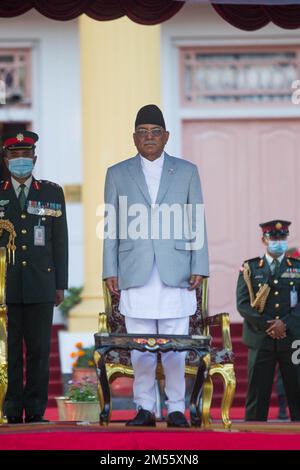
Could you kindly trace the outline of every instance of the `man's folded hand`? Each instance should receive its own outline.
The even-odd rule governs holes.
[[[286,325],[279,319],[274,319],[276,320],[271,320],[267,322],[270,326],[266,331],[266,333],[274,339],[282,339],[286,337]]]

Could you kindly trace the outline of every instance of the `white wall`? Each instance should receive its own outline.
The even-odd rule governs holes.
[[[47,179],[62,184],[82,184],[82,159],[80,69],[79,32],[77,20],[62,22],[56,21],[46,18],[35,11],[30,11],[24,15],[9,19],[0,18],[0,47],[19,47],[29,46],[33,48],[33,102],[32,111],[8,109],[4,106],[0,107],[0,121],[19,120],[24,118],[32,121],[32,129],[38,133],[40,137],[37,147],[38,160],[36,165],[35,176],[40,179]],[[70,286],[83,284],[83,258],[82,205],[78,204],[68,204],[67,209],[70,244]]]

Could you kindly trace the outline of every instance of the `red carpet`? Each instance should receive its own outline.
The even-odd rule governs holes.
[[[244,423],[244,406],[247,382],[246,377],[246,360],[247,352],[241,340],[241,325],[231,325],[231,330],[235,354],[239,359],[235,364],[237,379],[237,386],[236,395],[231,413],[233,424],[231,431],[225,431],[220,421],[220,405],[223,389],[222,384],[216,381],[214,385],[214,396],[211,414],[214,421],[210,429],[197,429],[173,430],[167,429],[165,423],[158,423],[157,427],[151,430],[126,428],[123,422],[135,415],[134,410],[114,411],[111,424],[107,427],[100,427],[97,422],[91,424],[71,422],[59,422],[54,396],[61,395],[61,385],[57,338],[57,332],[62,326],[53,327],[52,349],[50,362],[51,366],[51,373],[49,391],[49,405],[53,408],[48,408],[45,417],[53,422],[47,424],[39,424],[8,426],[0,426],[0,450],[205,450],[217,449],[222,450],[263,450],[284,450],[300,450],[300,423],[296,424],[280,422],[258,423]],[[277,419],[278,413],[275,394],[273,394],[269,416],[271,420]],[[214,334],[214,341],[215,345],[221,342],[221,338]]]
[[[280,422],[270,421],[266,423],[245,423],[241,421],[233,421],[232,431],[225,431],[219,420],[214,421],[210,429],[186,429],[180,430],[168,429],[165,423],[157,423],[157,427],[152,429],[138,428],[126,428],[123,422],[134,414],[133,410],[114,411],[112,419],[117,421],[112,421],[108,427],[100,427],[98,423],[54,422],[43,424],[5,425],[0,427],[0,450],[7,450],[213,450],[279,450],[300,450],[300,423]],[[48,409],[47,414],[48,419],[57,420],[57,409]],[[233,409],[232,418],[242,418],[243,409]],[[277,415],[277,409],[271,409],[271,414]],[[219,413],[219,410],[213,410],[213,416]]]
[[[58,432],[45,434],[35,433],[23,435],[1,435],[0,450],[7,450],[300,450],[300,434],[275,434],[242,432],[238,433],[207,432],[188,432],[184,435],[180,433],[150,432],[132,432],[96,433],[73,432],[67,433]]]
[[[54,424],[51,431],[47,425],[44,431],[35,432],[33,427],[32,431],[24,433],[1,428],[0,450],[7,450],[213,450],[255,450],[300,450],[300,441],[299,426],[295,427],[294,432],[290,424],[287,434],[281,427],[274,431],[274,425],[271,433],[261,430],[239,430],[237,423],[231,433],[220,429],[210,430],[195,430],[171,431],[162,426],[154,430],[129,430],[123,425],[112,424],[107,429],[101,428],[97,425],[83,426],[77,426],[78,430],[73,427],[64,431],[60,427],[56,430]]]
[[[113,411],[112,416],[112,420],[127,420],[132,418],[135,414],[135,410],[119,410],[117,411]],[[244,420],[244,407],[236,407],[231,409],[230,418],[234,420]],[[48,408],[45,415],[45,418],[54,421],[58,421],[58,415],[57,408]],[[274,420],[278,419],[278,407],[271,407],[269,413],[269,419]],[[214,407],[211,411],[211,415],[214,420],[221,420],[221,412],[220,408],[214,409]],[[187,415],[188,418],[188,412]]]

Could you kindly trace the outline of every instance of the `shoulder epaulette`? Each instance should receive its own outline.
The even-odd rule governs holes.
[[[11,183],[10,180],[2,180],[0,184],[1,184],[1,190],[5,190],[4,191],[10,188],[11,187]]]
[[[286,259],[287,262],[289,266],[292,266],[294,264],[300,263],[300,258],[291,256],[287,256]]]
[[[257,266],[261,268],[264,267],[264,262],[265,264],[264,257],[254,257],[256,258],[252,258],[245,261],[244,263],[249,263],[253,264],[253,263],[257,264]]]
[[[246,262],[248,263],[252,262],[251,263],[255,261],[259,261],[264,259],[261,257],[257,257],[249,259],[248,259],[243,262],[246,263]]]
[[[245,265],[250,263],[257,262],[257,263],[259,267],[263,267],[264,265],[264,258],[262,257],[257,257],[249,259],[248,259],[243,262],[243,264],[240,269],[240,272],[242,272],[244,271],[244,267]]]
[[[59,184],[52,182],[48,180],[40,180],[38,181],[42,184],[45,184],[60,188],[62,187]]]
[[[32,184],[33,188],[38,191],[40,190],[41,186],[40,182],[36,180],[34,180]]]

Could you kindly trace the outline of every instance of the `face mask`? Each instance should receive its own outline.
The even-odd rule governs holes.
[[[21,157],[19,158],[12,159],[8,161],[8,168],[11,174],[15,176],[20,178],[29,176],[32,172],[34,165],[33,160],[34,159],[30,158]]]
[[[288,248],[288,244],[287,240],[270,240],[268,243],[268,249],[270,253],[274,255],[279,256],[286,252]]]

